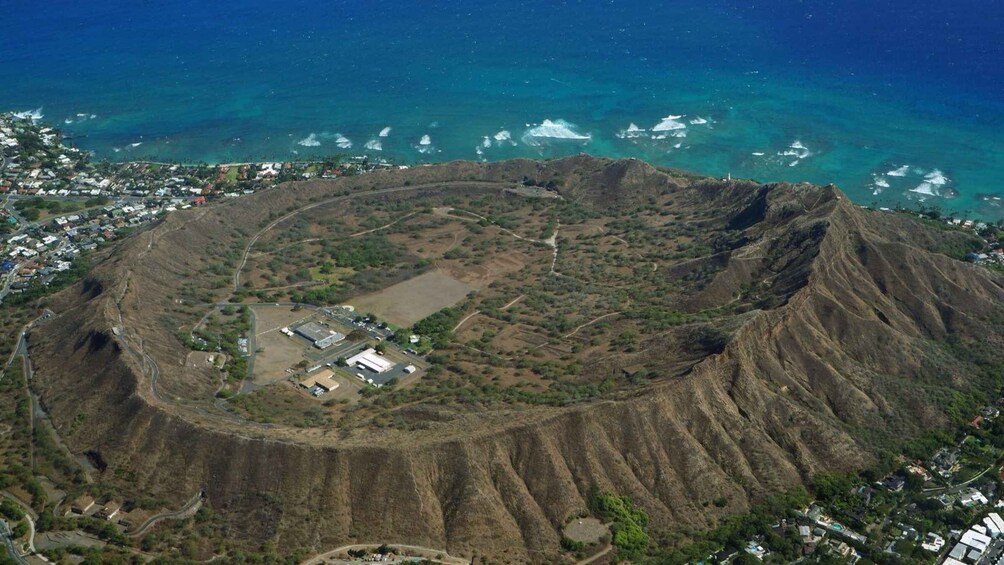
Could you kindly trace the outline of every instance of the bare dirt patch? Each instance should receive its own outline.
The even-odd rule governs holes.
[[[464,299],[473,288],[439,270],[434,270],[389,287],[381,291],[361,296],[350,301],[358,312],[372,313],[393,324],[404,327],[410,326],[422,319],[441,309],[454,305]]]
[[[570,522],[564,529],[564,536],[574,541],[586,544],[591,544],[598,543],[602,537],[610,533],[608,527],[597,519],[593,518],[577,518]]]
[[[263,385],[283,380],[289,377],[286,369],[291,368],[304,359],[304,353],[308,346],[305,340],[295,337],[290,337],[282,333],[281,329],[297,322],[309,320],[318,317],[311,312],[305,310],[295,311],[290,307],[279,307],[268,305],[254,306],[255,320],[255,344],[258,351],[255,354],[252,382],[257,385]]]
[[[186,367],[191,368],[204,368],[211,367],[222,368],[226,361],[226,355],[218,352],[210,352],[194,351],[186,357]]]
[[[503,251],[476,265],[465,265],[455,262],[441,262],[445,269],[454,277],[476,288],[485,288],[494,281],[516,272],[535,259],[523,251]],[[540,255],[537,260],[543,261],[544,255]]]

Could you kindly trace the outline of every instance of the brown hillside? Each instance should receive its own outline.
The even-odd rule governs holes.
[[[937,253],[961,235],[928,229],[908,218],[858,209],[835,188],[693,179],[637,162],[580,157],[553,162],[455,163],[326,182],[301,182],[240,199],[178,213],[116,247],[83,283],[60,294],[53,309],[61,315],[30,336],[36,388],[69,446],[78,453],[96,452],[107,465],[100,478],[132,492],[146,492],[181,502],[202,488],[231,525],[231,538],[255,545],[271,537],[282,547],[322,550],[355,540],[410,543],[514,561],[553,561],[564,521],[586,508],[585,495],[592,486],[628,495],[651,515],[654,529],[710,525],[722,515],[741,512],[758,496],[797,485],[817,471],[860,469],[873,461],[879,444],[945,424],[946,400],[952,391],[986,390],[990,385],[971,358],[956,358],[943,344],[948,338],[973,349],[998,337],[1004,316],[1004,278]],[[363,427],[346,432],[250,422],[225,411],[213,399],[219,376],[184,368],[185,349],[175,336],[180,322],[169,313],[182,285],[203,285],[199,269],[229,260],[232,272],[253,233],[288,211],[317,202],[314,214],[336,218],[343,202],[326,200],[373,190],[398,189],[366,198],[422,202],[451,194],[494,194],[520,178],[557,182],[562,196],[613,216],[646,205],[681,213],[695,230],[719,233],[707,255],[672,264],[653,275],[675,280],[706,273],[706,278],[673,299],[682,313],[740,304],[721,325],[727,338],[680,355],[682,370],[586,402],[564,406],[414,404],[398,409],[404,418],[434,415],[438,423],[421,430]],[[648,347],[630,361],[650,363],[703,339],[689,327],[642,338]],[[201,288],[207,299],[223,300],[232,288]],[[616,371],[623,359],[598,360],[595,369]],[[730,502],[723,509],[706,503],[723,496]]]

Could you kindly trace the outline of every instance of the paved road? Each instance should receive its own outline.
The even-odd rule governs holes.
[[[576,565],[587,565],[597,560],[606,555],[613,549],[612,545],[608,544],[598,553],[594,555],[583,560],[577,562]]]
[[[303,212],[322,206],[337,202],[351,200],[357,198],[386,194],[417,191],[436,188],[499,188],[513,184],[502,182],[472,181],[446,181],[442,182],[407,186],[401,186],[353,193],[334,197],[307,205],[292,211],[271,222],[255,234],[248,243],[244,251],[241,262],[235,271],[233,279],[233,292],[236,293],[240,288],[240,275],[246,264],[252,248],[263,235],[278,225]]]
[[[178,520],[187,518],[192,516],[201,508],[203,501],[203,493],[199,492],[191,499],[179,510],[160,513],[151,517],[138,528],[134,531],[127,534],[130,537],[139,537],[145,534],[148,530],[161,521],[166,520]]]
[[[6,521],[4,520],[0,520],[0,537],[2,537],[8,555],[17,563],[21,565],[29,565],[27,561],[21,556],[16,547],[13,540],[11,539],[12,533]]]
[[[35,553],[36,549],[34,543],[36,532],[35,522],[38,518],[37,513],[28,505],[8,492],[3,492],[4,496],[19,506],[24,511],[29,527],[29,533],[28,546],[30,553]]]
[[[477,181],[449,181],[407,186],[402,186],[352,193],[331,198],[302,206],[271,222],[252,236],[244,250],[241,261],[233,275],[233,294],[239,290],[241,272],[246,265],[252,249],[257,241],[266,233],[281,223],[305,211],[333,203],[386,194],[412,192],[431,189],[458,190],[498,189],[513,186],[514,183]],[[150,392],[155,400],[177,406],[181,405],[173,400],[162,397],[157,385],[161,370],[156,361],[144,351],[142,336],[133,336],[124,323],[120,303],[129,289],[127,277],[116,305],[118,313],[120,331],[118,340],[127,354],[134,358],[140,364],[142,373],[149,377]],[[216,418],[223,415],[249,428],[270,429],[275,425],[250,421],[229,410],[222,399],[215,399],[214,404],[216,411],[210,411],[200,406],[184,405],[189,409],[207,416]],[[335,317],[330,310],[326,310],[329,316]],[[148,250],[154,242],[152,238]],[[376,330],[367,330],[372,334]]]
[[[446,565],[470,565],[470,561],[462,558],[451,556],[447,552],[431,548],[399,544],[386,544],[392,550],[399,549],[410,553],[417,557],[422,557]],[[353,544],[340,547],[304,561],[301,565],[320,565],[332,562],[343,561],[336,558],[339,554],[352,550],[364,549],[369,550],[379,547],[381,543],[371,543],[369,544]],[[436,557],[442,554],[442,558]]]

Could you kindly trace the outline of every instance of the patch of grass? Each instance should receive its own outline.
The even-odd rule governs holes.
[[[317,281],[322,281],[328,285],[334,285],[339,284],[350,277],[356,272],[354,269],[346,267],[336,267],[329,263],[326,263],[318,267],[309,268],[309,273],[312,280]]]

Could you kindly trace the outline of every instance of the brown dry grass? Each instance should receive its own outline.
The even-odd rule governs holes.
[[[379,318],[401,327],[408,327],[439,310],[456,304],[466,297],[474,288],[457,280],[440,270],[434,270],[397,284],[378,292],[361,296],[350,301],[358,312],[376,314]]]

